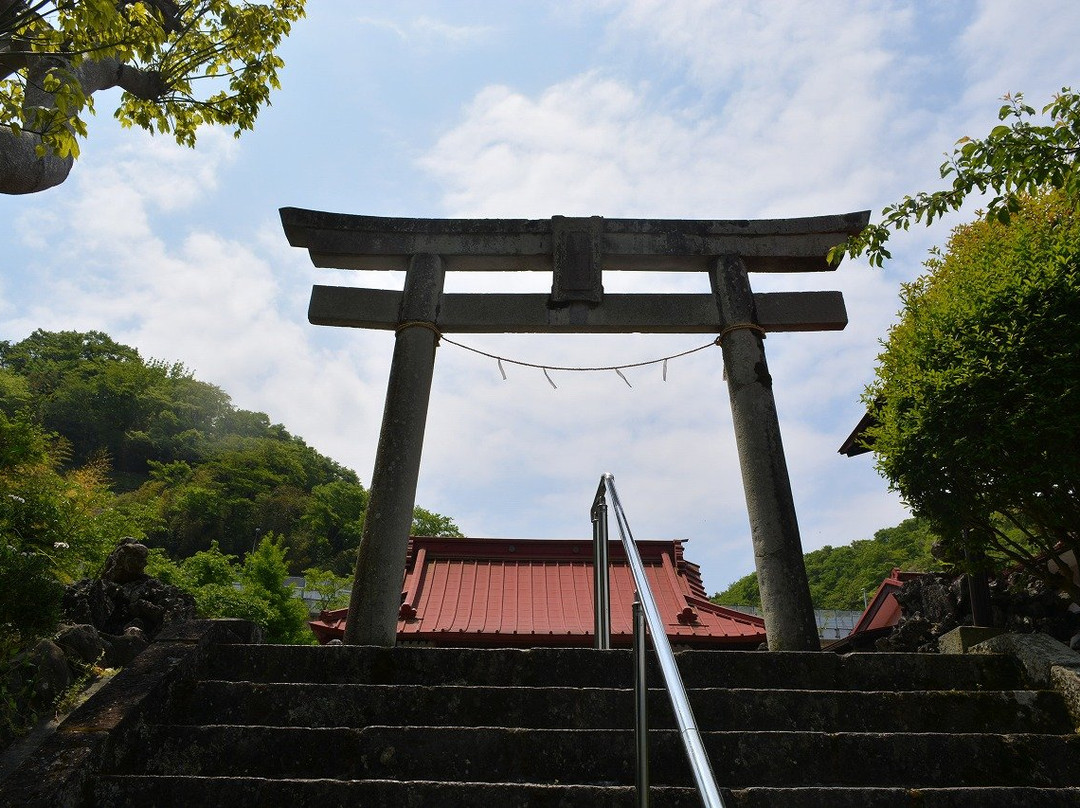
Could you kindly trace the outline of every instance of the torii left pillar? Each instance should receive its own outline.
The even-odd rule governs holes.
[[[369,501],[358,551],[344,641],[348,644],[394,646],[401,598],[402,571],[406,563],[438,338],[435,328],[443,286],[444,270],[440,256],[434,254],[413,255],[406,276],[379,440],[371,481]]]

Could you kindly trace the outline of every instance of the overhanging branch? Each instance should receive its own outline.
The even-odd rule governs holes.
[[[40,133],[24,131],[17,134],[8,126],[0,126],[0,193],[13,194],[35,193],[59,185],[67,179],[73,164],[73,157],[58,157],[45,143]],[[159,73],[130,67],[114,59],[84,60],[72,73],[87,97],[96,92],[118,86],[137,97],[149,100],[159,99],[166,90]],[[55,96],[44,90],[42,78],[47,71],[63,61],[52,56],[40,58],[29,67],[24,113],[30,127],[36,110],[54,108]],[[37,154],[41,145],[46,145],[44,156]]]

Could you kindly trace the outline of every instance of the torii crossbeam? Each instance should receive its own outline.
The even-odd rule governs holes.
[[[439,332],[672,333],[720,333],[769,646],[773,650],[817,650],[819,643],[802,556],[802,549],[762,339],[765,332],[841,330],[848,320],[840,292],[751,293],[749,272],[800,272],[833,270],[824,257],[831,248],[866,227],[870,212],[780,220],[662,220],[553,217],[547,220],[410,219],[358,216],[283,207],[280,215],[290,245],[307,248],[316,267],[407,271],[403,291],[314,286],[308,316],[313,324],[397,330],[394,354],[347,623],[346,643],[393,645]],[[524,271],[552,272],[551,294],[443,294],[445,271]],[[713,294],[604,294],[603,271],[701,271],[709,274]]]

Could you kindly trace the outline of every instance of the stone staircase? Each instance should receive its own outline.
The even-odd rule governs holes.
[[[0,788],[0,804],[63,806],[486,806],[633,806],[632,668],[629,650],[295,647],[188,640],[150,648],[150,658],[120,690],[120,707],[88,704],[68,720],[97,744],[85,754],[44,749],[41,759]],[[792,806],[1058,807],[1080,805],[1080,744],[1061,693],[1026,688],[1018,664],[1009,656],[793,653],[685,651],[677,656],[713,767],[729,808]],[[652,800],[655,806],[700,805],[663,691],[650,692]],[[81,763],[63,777],[64,766],[45,767],[50,756]],[[659,672],[653,671],[649,684],[659,688]]]

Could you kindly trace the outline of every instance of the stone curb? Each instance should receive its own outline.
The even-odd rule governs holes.
[[[39,746],[31,752],[21,751],[25,759],[0,786],[0,804],[33,808],[77,808],[85,804],[87,791],[92,779],[121,740],[120,736],[134,730],[147,713],[169,696],[170,691],[203,663],[211,645],[218,643],[251,643],[260,640],[258,628],[246,620],[187,620],[164,629],[145,651],[62,721],[50,734],[34,739]]]
[[[1062,693],[1074,725],[1080,732],[1080,654],[1046,634],[1025,634],[1009,633],[994,637],[970,647],[969,653],[984,654],[1008,654],[1016,659],[1027,678],[1037,687],[1055,689]]]

